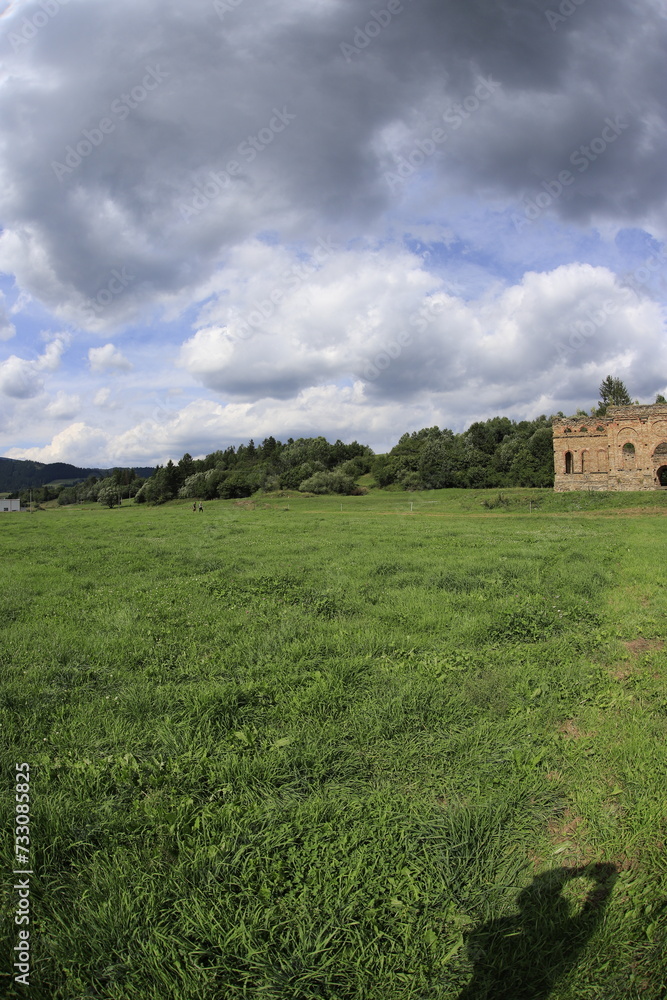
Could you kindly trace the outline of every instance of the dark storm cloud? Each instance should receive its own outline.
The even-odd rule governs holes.
[[[490,193],[520,202],[569,169],[575,178],[551,208],[572,219],[639,220],[662,212],[665,192],[664,46],[667,23],[653,7],[620,0],[498,2],[494,0],[418,0],[388,3],[249,0],[225,7],[206,0],[130,0],[110,4],[69,1],[29,38],[23,38],[41,7],[29,2],[2,22],[9,67],[2,91],[2,220],[6,228],[1,264],[51,308],[88,310],[117,267],[137,276],[108,306],[106,317],[128,317],[139,305],[183,294],[185,304],[236,243],[269,228],[290,240],[308,239],[323,226],[336,225],[340,235],[383,234],[382,214],[396,204],[385,174],[449,113],[448,137],[433,160],[434,190]],[[600,135],[607,117],[627,124],[618,138],[580,172],[570,158]],[[465,113],[456,127],[455,103],[468,100],[484,77],[501,86],[478,113]]]

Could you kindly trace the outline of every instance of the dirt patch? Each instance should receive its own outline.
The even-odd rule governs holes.
[[[646,507],[635,507],[619,508],[615,510],[601,510],[594,513],[607,516],[637,516],[656,515],[663,516],[667,513],[667,509],[663,507],[651,506],[647,505]],[[585,512],[590,514],[591,512]]]
[[[665,648],[665,642],[660,640],[648,640],[640,637],[636,639],[622,642],[622,644],[632,656],[637,658],[645,653],[661,651]]]
[[[541,868],[544,863],[544,858],[539,855],[532,849],[528,851],[528,859],[532,864],[535,871],[537,871]]]
[[[586,850],[577,839],[577,837],[583,838],[585,827],[585,822],[583,818],[573,814],[568,808],[562,818],[551,820],[548,825],[548,836],[555,848],[560,848],[559,854],[563,860],[578,865],[585,865],[591,863],[592,859]]]
[[[638,864],[636,860],[631,858],[624,854],[620,854],[613,857],[612,861],[618,871],[629,871],[638,868]]]
[[[571,812],[567,810],[562,820],[553,820],[549,822],[549,833],[553,841],[557,843],[572,839],[577,830],[584,822],[583,818],[578,816],[573,816]]]
[[[622,683],[637,673],[637,663],[643,655],[663,651],[666,644],[661,640],[650,640],[641,637],[631,640],[625,640],[621,643],[625,648],[632,663],[617,663],[607,668],[609,675],[615,680]],[[660,675],[654,675],[654,679],[659,679]]]
[[[589,735],[580,730],[573,720],[566,720],[558,725],[558,730],[565,738],[574,739],[580,739],[585,738]]]

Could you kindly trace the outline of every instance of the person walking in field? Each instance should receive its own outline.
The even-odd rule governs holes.
[[[194,504],[193,502],[193,508],[192,508],[195,513],[197,509],[197,505],[196,500]]]
[[[200,500],[199,507],[199,512],[203,512],[203,505],[201,501]]]

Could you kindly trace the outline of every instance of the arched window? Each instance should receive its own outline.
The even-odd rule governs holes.
[[[633,469],[635,468],[636,456],[635,445],[629,442],[624,444],[622,449],[623,467]]]
[[[565,474],[572,474],[573,470],[573,458],[572,453],[568,451],[565,455]]]

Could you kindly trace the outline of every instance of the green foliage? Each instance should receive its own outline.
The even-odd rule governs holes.
[[[249,473],[241,471],[237,471],[225,475],[218,485],[217,492],[220,497],[224,499],[250,497],[260,486],[261,482],[260,478]]]
[[[484,422],[476,422],[464,433],[458,434],[435,427],[404,435],[388,455],[376,457],[372,466],[373,478],[381,488],[395,483],[405,489],[486,488],[497,486],[549,486],[553,484],[553,452],[551,420],[541,415],[537,420],[517,423],[506,418],[496,417]]]
[[[248,444],[214,452],[196,461],[187,452],[175,467],[171,460],[165,468],[160,467],[138,493],[136,502],[158,504],[177,497],[183,499],[244,498],[263,490],[284,489],[298,489],[301,483],[318,472],[331,472],[345,466],[342,474],[355,479],[369,471],[373,455],[370,449],[353,441],[349,446],[338,440],[332,446],[324,437],[291,439],[285,445],[270,436],[257,447],[252,439]]]
[[[280,473],[280,485],[282,489],[299,489],[301,482],[317,473],[325,471],[325,466],[320,461],[307,461],[297,465],[291,466]]]
[[[359,492],[354,479],[340,470],[333,471],[319,471],[300,483],[298,487],[300,491],[318,494],[329,494],[352,495]]]
[[[109,508],[115,507],[118,503],[119,497],[118,488],[114,485],[110,485],[99,490],[97,498],[97,502]]]
[[[0,492],[29,490],[31,487],[34,491],[42,486],[60,483],[67,485],[78,483],[91,477],[104,478],[109,476],[109,472],[105,470],[80,468],[66,463],[51,463],[47,464],[25,460],[0,458]],[[130,471],[135,475],[149,475],[154,471],[149,468],[138,468]]]
[[[609,375],[601,383],[599,389],[600,399],[599,406],[605,408],[609,405],[630,405],[632,401],[625,385],[621,379]]]
[[[486,498],[482,501],[482,505],[487,509],[509,508],[511,501],[501,493],[499,493],[495,498]]]

